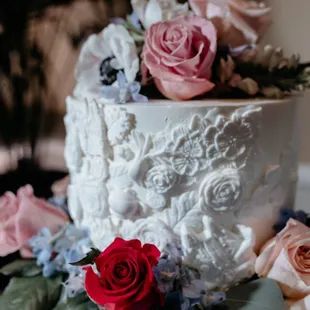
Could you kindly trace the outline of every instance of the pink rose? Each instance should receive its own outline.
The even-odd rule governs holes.
[[[258,2],[245,0],[227,0],[227,4],[223,3],[215,4],[209,0],[189,0],[191,8],[196,15],[210,19],[214,24],[217,30],[218,40],[219,44],[235,47],[243,45],[257,43],[266,32],[271,24],[270,13],[271,9],[262,2]]]
[[[205,93],[211,90],[215,86],[210,82],[211,74],[211,68],[215,57],[217,45],[216,30],[211,22],[203,18],[192,16],[184,16],[167,21],[154,24],[151,27],[145,34],[145,43],[142,55],[144,63],[154,78],[156,85],[160,92],[170,99],[179,100],[186,100]]]
[[[62,197],[67,196],[68,187],[70,182],[70,176],[66,176],[66,177],[53,183],[51,190],[52,190],[54,196],[58,197]]]
[[[29,185],[23,187],[17,192],[17,196],[10,192],[5,193],[0,199],[0,256],[5,256],[18,250],[20,250],[21,255],[24,257],[32,257],[32,253],[28,245],[28,241],[32,236],[37,234],[42,227],[47,227],[52,231],[56,231],[58,227],[62,225],[69,220],[66,214],[61,210],[49,204],[44,199],[39,199],[34,196],[32,187]]]
[[[303,224],[291,218],[284,229],[272,240],[265,246],[256,261],[255,269],[258,275],[262,277],[267,277],[277,281],[283,292],[286,297],[294,299],[300,299],[310,294],[310,229]]]

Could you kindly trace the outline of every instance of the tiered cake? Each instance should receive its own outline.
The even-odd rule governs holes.
[[[254,274],[255,249],[270,237],[281,207],[293,208],[296,181],[298,129],[298,96],[285,96],[294,90],[309,87],[308,76],[296,56],[284,58],[282,50],[267,46],[262,50],[253,46],[269,23],[268,14],[270,10],[261,3],[242,1],[189,1],[192,9],[175,1],[153,0],[132,0],[137,15],[110,25],[99,34],[90,36],[82,49],[76,72],[77,84],[73,96],[67,98],[67,114],[65,119],[67,134],[65,155],[71,178],[69,190],[69,208],[75,224],[89,228],[94,245],[104,250],[117,236],[126,239],[139,239],[143,243],[153,243],[161,250],[172,244],[182,248],[185,261],[197,268],[208,287],[225,287]],[[244,99],[218,100],[219,96]],[[159,100],[159,92],[171,100]],[[265,26],[255,30],[254,25]]]

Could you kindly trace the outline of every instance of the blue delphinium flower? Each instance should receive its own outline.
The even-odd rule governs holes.
[[[131,24],[134,28],[138,30],[142,30],[142,26],[136,13],[134,12],[130,15],[129,16],[129,20]]]
[[[170,293],[173,289],[173,288],[176,278],[180,276],[179,273],[179,266],[177,266],[176,262],[170,259],[166,258],[161,258],[157,266],[153,267],[153,270],[154,276],[157,282],[157,286],[159,290],[163,293]]]
[[[32,249],[33,252],[36,257],[44,250],[52,252],[51,251],[51,245],[52,235],[49,229],[45,227],[39,230],[38,234],[29,239],[28,243]]]
[[[283,208],[281,209],[280,210],[280,215],[277,223],[273,227],[276,232],[279,232],[284,229],[287,223],[290,218],[297,220],[306,225],[307,224],[308,214],[307,214],[303,211],[295,211],[292,209],[287,208]]]
[[[51,204],[61,209],[68,215],[69,215],[68,204],[67,206],[67,201],[66,197],[60,196],[56,196],[49,198],[48,201]]]
[[[33,250],[33,252],[37,259],[37,264],[43,266],[43,275],[46,277],[50,277],[56,272],[62,272],[76,275],[81,272],[81,268],[73,266],[70,264],[79,260],[84,257],[91,247],[90,241],[88,237],[88,231],[84,229],[78,229],[73,225],[66,225],[54,235],[46,228],[41,229],[38,234],[30,239],[29,243]]]
[[[42,272],[44,277],[48,278],[54,275],[56,271],[56,265],[54,261],[46,261],[43,266],[43,270]]]
[[[85,282],[85,277],[83,273],[78,273],[80,274],[70,274],[68,278],[64,284],[63,282],[64,288],[65,286],[65,291],[64,295],[65,299],[74,297],[85,291],[84,280]]]
[[[147,97],[144,96],[140,94],[141,87],[140,83],[136,81],[129,83],[126,78],[125,74],[121,71],[120,70],[117,74],[117,78],[118,86],[120,87],[112,86],[103,86],[102,91],[103,97],[109,100],[113,100],[116,104],[123,104],[127,102],[132,100],[136,102],[146,102],[148,101]]]
[[[222,303],[226,298],[226,294],[223,292],[206,292],[208,293],[204,294],[202,298],[200,303],[203,307],[205,309],[213,309],[211,308]]]
[[[183,301],[182,306],[182,310],[192,309],[195,305],[199,305],[203,307],[203,309],[210,309],[215,306],[221,303],[225,300],[225,293],[221,292],[211,292],[206,288],[205,284],[202,280],[196,279],[192,280],[190,284],[182,288]]]

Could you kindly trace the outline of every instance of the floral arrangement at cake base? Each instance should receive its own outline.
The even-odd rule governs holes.
[[[279,215],[279,219],[274,228],[276,236],[266,243],[259,251],[255,264],[256,276],[225,290],[209,290],[207,284],[201,278],[201,270],[195,268],[183,259],[182,247],[177,244],[170,244],[161,252],[154,244],[143,244],[138,240],[124,240],[118,237],[106,248],[102,250],[94,248],[85,229],[78,229],[68,221],[62,222],[55,231],[51,226],[45,227],[38,224],[46,225],[47,213],[39,218],[33,217],[27,220],[29,225],[35,224],[41,227],[28,241],[28,253],[27,258],[18,259],[0,269],[0,275],[3,291],[0,297],[0,309],[13,310],[93,310],[97,309],[118,310],[183,310],[222,309],[233,310],[237,309],[256,310],[267,309],[282,310],[285,304],[292,310],[309,310],[310,285],[309,281],[310,237],[310,219],[305,212],[282,209]],[[57,195],[48,200],[55,204],[50,204],[45,200],[36,198],[29,186],[21,189],[17,197],[7,192],[1,199],[3,211],[8,209],[14,199],[22,197],[21,193],[27,189],[31,199],[23,204],[48,206],[50,214],[61,214],[63,218],[69,220],[62,209],[67,210],[65,201],[68,182],[64,181],[56,184],[65,187],[60,191],[56,191]],[[2,225],[0,230],[3,240],[7,240],[11,232],[6,229],[7,225]],[[6,254],[15,252],[17,247],[6,250]],[[11,196],[13,200],[6,199]],[[2,222],[7,221],[7,216]]]

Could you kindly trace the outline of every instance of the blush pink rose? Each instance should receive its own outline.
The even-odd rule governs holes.
[[[289,298],[296,299],[300,299],[310,294],[310,229],[303,224],[295,220],[290,219],[285,227],[274,239],[267,243],[258,257],[256,261],[255,269],[257,274],[262,277],[267,277],[277,281],[284,295]]]
[[[217,30],[218,40],[219,44],[224,45],[228,45],[232,47],[237,47],[243,45],[257,43],[267,31],[271,23],[270,13],[271,9],[265,5],[262,1],[258,2],[245,0],[227,0],[227,4],[219,1],[217,5],[209,0],[189,0],[192,11],[198,16],[207,18],[213,22]]]
[[[51,189],[54,196],[57,197],[63,197],[67,195],[68,188],[70,181],[70,176],[67,176],[53,183],[53,184]]]
[[[154,24],[151,27],[145,34],[145,42],[142,56],[144,64],[148,69],[154,78],[156,85],[160,92],[168,98],[175,100],[187,100],[199,95],[206,93],[214,87],[214,84],[210,82],[212,65],[216,54],[217,42],[216,30],[211,22],[203,18],[192,16],[184,16],[167,21]]]
[[[32,253],[28,245],[28,240],[34,235],[43,227],[48,227],[51,231],[55,231],[66,222],[69,220],[66,214],[61,210],[49,204],[45,200],[34,197],[32,186],[28,185],[23,187],[17,192],[17,196],[10,192],[5,193],[0,199],[0,256],[5,256],[19,250],[22,256],[27,258],[32,257]]]

